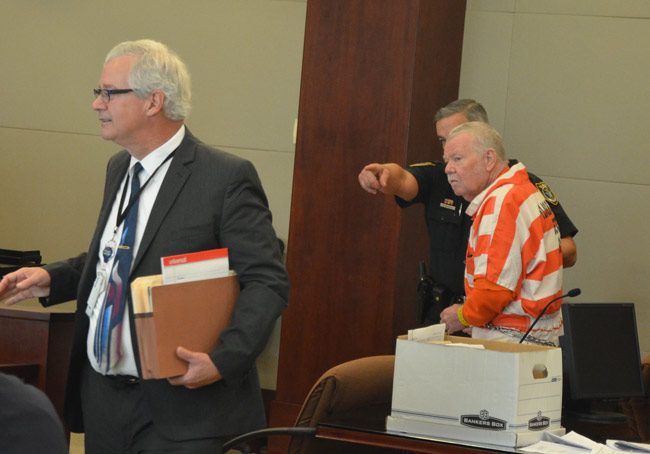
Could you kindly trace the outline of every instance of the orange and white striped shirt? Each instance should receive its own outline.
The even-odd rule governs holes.
[[[507,169],[486,189],[470,202],[466,213],[474,218],[468,243],[465,277],[465,287],[468,307],[463,309],[467,321],[474,326],[473,337],[488,338],[497,338],[514,341],[519,340],[503,334],[498,328],[525,332],[547,303],[562,294],[562,259],[559,229],[551,209],[544,198],[530,181],[524,166],[519,163]],[[481,308],[481,302],[470,297],[476,280],[483,280],[513,292],[513,299],[495,315],[494,308]],[[562,320],[560,308],[562,300],[558,300],[550,306],[531,332],[530,336],[557,344],[559,336],[563,334]],[[489,323],[492,328],[484,327]]]

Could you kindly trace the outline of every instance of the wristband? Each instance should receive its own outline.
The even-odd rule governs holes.
[[[462,312],[463,306],[464,305],[460,305],[460,306],[457,313],[458,317],[459,320],[462,325],[466,327],[470,327],[470,325],[465,319]]]

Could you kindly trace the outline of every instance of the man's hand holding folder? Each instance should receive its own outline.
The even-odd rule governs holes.
[[[168,378],[171,384],[196,388],[221,380],[221,375],[207,354],[217,348],[220,334],[230,323],[233,309],[239,295],[239,282],[234,273],[223,277],[201,278],[210,275],[196,270],[196,262],[192,256],[200,255],[213,261],[212,250],[198,253],[185,255],[190,260],[172,261],[174,267],[179,263],[192,263],[192,267],[187,267],[198,280],[192,280],[175,270],[174,275],[182,277],[175,283],[164,283],[161,275],[140,277],[132,282],[132,292],[135,323],[139,349],[142,379],[155,379]],[[163,265],[168,258],[163,258]]]
[[[177,356],[181,359],[188,362],[188,370],[184,375],[168,378],[169,383],[175,386],[184,386],[190,389],[194,389],[202,387],[221,380],[222,376],[210,358],[206,353],[198,352],[193,352],[179,345],[176,351]]]

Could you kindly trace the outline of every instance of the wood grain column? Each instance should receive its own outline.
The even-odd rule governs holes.
[[[421,207],[400,210],[390,196],[368,194],[361,189],[356,178],[363,166],[372,162],[395,162],[402,165],[439,158],[441,151],[437,143],[433,118],[437,109],[458,97],[458,90],[465,9],[465,0],[308,0],[287,262],[291,280],[290,306],[283,316],[276,398],[272,405],[271,426],[292,425],[301,403],[317,378],[332,366],[358,357],[394,353],[395,337],[416,326],[414,308],[418,260],[428,260],[428,241]]]

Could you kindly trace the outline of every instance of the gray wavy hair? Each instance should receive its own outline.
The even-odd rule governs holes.
[[[167,117],[173,121],[183,120],[188,116],[191,108],[191,81],[189,73],[184,63],[179,56],[165,45],[159,42],[147,39],[123,42],[115,46],[106,56],[105,64],[114,58],[133,55],[138,56],[128,77],[128,83],[138,97],[146,97],[155,90],[161,90],[165,95],[163,109]]]

